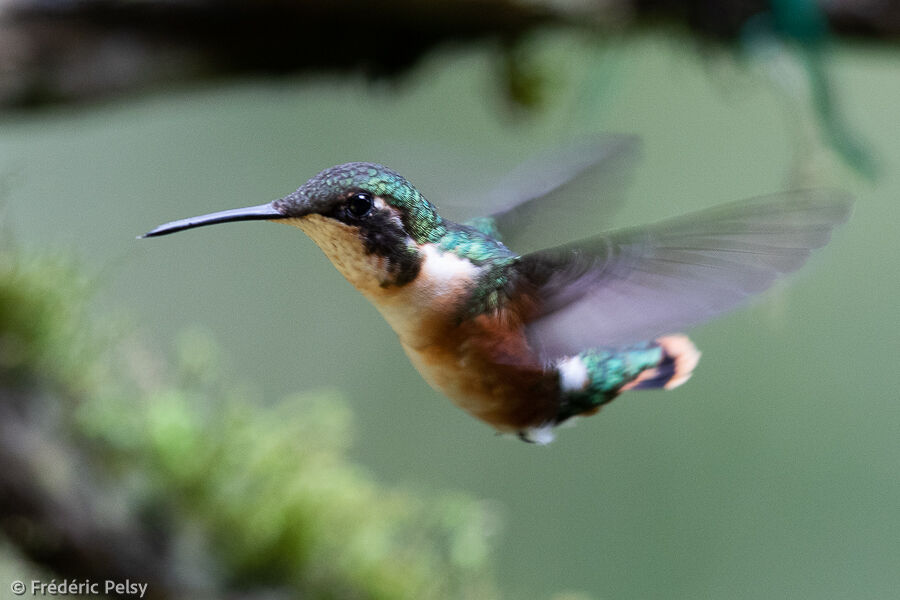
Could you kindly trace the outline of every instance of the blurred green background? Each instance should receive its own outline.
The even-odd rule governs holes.
[[[460,491],[490,515],[478,531],[490,540],[488,565],[503,598],[539,599],[569,590],[594,598],[824,598],[885,599],[900,590],[900,370],[895,366],[900,332],[897,222],[900,215],[900,65],[896,49],[840,43],[830,57],[831,78],[847,120],[885,168],[874,181],[865,181],[822,143],[806,103],[784,94],[759,67],[740,68],[728,56],[686,50],[686,40],[674,34],[647,33],[599,44],[560,30],[535,36],[529,48],[546,95],[543,110],[520,115],[491,91],[496,75],[489,46],[439,51],[399,85],[325,76],[198,85],[99,106],[5,115],[0,123],[0,178],[3,182],[3,236],[30,252],[51,251],[78,257],[95,280],[90,312],[101,322],[128,316],[141,343],[156,355],[171,354],[184,330],[215,339],[221,356],[218,377],[262,408],[296,392],[322,393],[350,407],[354,433],[347,454],[372,481],[430,496]],[[502,438],[460,411],[421,381],[377,312],[344,281],[312,243],[294,228],[252,223],[197,230],[157,241],[134,238],[163,221],[263,202],[286,194],[324,167],[352,160],[374,160],[400,168],[439,208],[458,191],[546,148],[584,134],[605,131],[638,134],[645,152],[615,226],[647,222],[728,201],[804,185],[842,186],[857,196],[854,216],[802,273],[749,307],[691,332],[704,357],[692,382],[670,393],[627,395],[542,448]],[[5,566],[1,596],[19,567]],[[271,434],[294,415],[281,411]]]

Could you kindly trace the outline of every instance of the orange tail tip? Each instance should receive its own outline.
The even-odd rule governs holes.
[[[701,354],[687,336],[681,335],[662,336],[655,341],[663,351],[663,359],[654,367],[648,368],[643,371],[633,380],[621,388],[623,391],[662,388],[669,390],[679,386],[686,382],[691,376],[700,358]]]
[[[687,336],[678,334],[659,338],[655,341],[661,346],[665,354],[674,361],[674,373],[664,386],[665,389],[673,389],[685,383],[691,376],[700,359],[701,355],[693,343]]]

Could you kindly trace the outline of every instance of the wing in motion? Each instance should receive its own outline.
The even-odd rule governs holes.
[[[501,239],[507,246],[521,253],[561,242],[560,238],[547,240],[545,236],[558,234],[561,228],[554,226],[554,222],[567,223],[565,230],[573,233],[572,239],[600,230],[622,203],[627,185],[639,154],[640,145],[638,137],[623,135],[602,135],[590,137],[539,155],[521,164],[499,180],[490,192],[481,194],[476,201],[458,201],[447,207],[449,217],[454,218],[453,208],[468,210],[469,214],[490,215],[473,219],[467,223]],[[582,220],[582,231],[572,227],[572,214],[590,215],[590,219]]]
[[[797,270],[813,250],[827,244],[832,228],[848,219],[852,204],[847,194],[833,190],[806,190],[743,201],[642,227],[613,232],[558,247],[526,254],[511,266],[516,276],[511,279],[521,292],[533,294],[538,300],[538,313],[527,326],[528,339],[543,359],[548,361],[593,347],[616,346],[646,340],[702,322],[741,303],[744,299],[769,287],[779,275]]]

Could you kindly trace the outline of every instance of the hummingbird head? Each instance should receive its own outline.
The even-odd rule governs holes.
[[[442,220],[435,208],[408,180],[387,167],[375,163],[356,162],[335,166],[324,170],[309,180],[293,193],[271,204],[287,219],[302,219],[314,215],[332,220],[357,229],[365,236],[387,228],[398,233],[397,226],[409,237],[418,243],[425,243],[439,239],[443,232]]]
[[[374,163],[356,162],[331,167],[316,175],[291,194],[264,205],[224,211],[168,223],[149,232],[142,237],[153,237],[204,225],[243,220],[268,220],[285,223],[299,227],[315,242],[350,282],[363,291],[404,285],[417,277],[423,258],[422,245],[439,240],[446,230],[443,221],[433,205],[407,180],[391,169]]]

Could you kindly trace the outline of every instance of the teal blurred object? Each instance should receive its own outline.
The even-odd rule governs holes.
[[[769,76],[787,97],[804,104],[808,101],[811,105],[825,141],[849,165],[866,178],[872,180],[879,174],[878,162],[870,149],[847,123],[831,79],[828,66],[832,52],[828,24],[819,2],[815,0],[771,0],[770,10],[752,17],[741,29],[741,43],[746,53],[763,63]],[[805,77],[805,85],[793,75],[802,72]],[[786,68],[785,62],[797,64]]]

